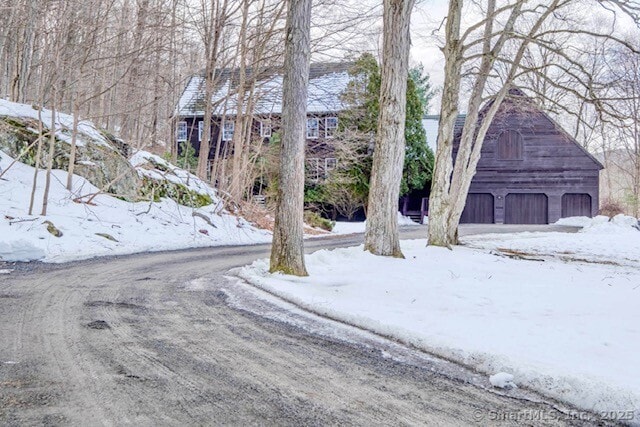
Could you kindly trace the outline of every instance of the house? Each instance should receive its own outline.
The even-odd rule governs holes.
[[[471,184],[465,208],[461,218],[462,223],[546,224],[555,222],[560,218],[574,216],[595,216],[599,211],[599,173],[603,165],[583,147],[546,113],[541,110],[520,90],[514,89],[502,104],[486,134],[476,172]],[[434,141],[437,134],[438,116],[427,116],[423,122],[429,139]],[[454,149],[454,160],[466,116],[459,116],[455,126]]]
[[[336,167],[337,160],[332,156],[331,142],[338,127],[338,113],[345,109],[341,96],[350,81],[348,71],[354,64],[349,62],[333,63],[311,63],[310,68],[307,107],[307,175],[310,180],[318,180]],[[259,70],[247,69],[247,75],[256,82],[252,98],[252,136],[267,141],[278,131],[282,109],[282,69],[278,67],[269,67]],[[235,119],[237,114],[238,96],[237,91],[239,76],[239,69],[223,69],[218,71],[215,79],[216,85],[211,101],[213,109],[211,131],[211,146],[208,159],[213,159],[217,149],[221,155],[230,154],[232,150],[231,143],[235,130]],[[176,111],[176,142],[178,151],[182,143],[190,143],[198,154],[204,131],[204,81],[202,74],[191,77],[179,101]],[[254,71],[259,75],[253,76]]]

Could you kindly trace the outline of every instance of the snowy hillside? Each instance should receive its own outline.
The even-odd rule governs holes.
[[[99,190],[82,177],[75,176],[73,194],[65,189],[66,171],[54,170],[47,217],[27,215],[34,171],[32,167],[19,163],[15,164],[3,175],[0,185],[0,260],[13,261],[43,260],[49,262],[60,262],[88,258],[100,255],[112,255],[138,252],[233,244],[243,244],[270,241],[270,234],[252,227],[245,221],[224,211],[221,203],[215,196],[215,191],[194,176],[176,168],[177,174],[167,174],[155,169],[143,168],[145,157],[162,160],[147,153],[140,153],[133,158],[143,175],[154,175],[158,178],[169,175],[176,183],[189,178],[188,187],[211,197],[212,203],[200,208],[190,208],[165,197],[158,202],[127,202],[106,194],[99,194],[88,203],[90,197]],[[40,213],[45,175],[41,171],[39,175],[34,213]],[[6,170],[13,159],[0,151],[0,169]],[[57,238],[47,230],[49,223],[63,234]]]
[[[18,261],[41,260],[49,262],[61,262],[99,256],[194,247],[265,242],[270,240],[270,233],[255,228],[242,219],[226,212],[214,189],[188,172],[174,166],[157,156],[141,151],[128,160],[123,155],[123,142],[96,128],[90,121],[80,121],[78,125],[77,142],[78,147],[72,192],[65,188],[74,117],[64,114],[53,114],[48,110],[0,100],[0,186],[0,261]],[[47,132],[53,122],[56,132],[54,163],[47,216],[41,216],[46,173],[40,171],[35,193],[33,215],[27,215],[37,159],[36,150],[40,126]],[[46,163],[42,155],[39,162],[41,169]],[[17,163],[12,160],[20,155]]]

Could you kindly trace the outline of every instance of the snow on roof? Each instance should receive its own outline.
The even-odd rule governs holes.
[[[345,108],[340,97],[350,81],[348,70],[354,64],[345,62],[343,63],[316,63],[310,65],[309,82],[307,104],[307,111],[313,113],[340,111]],[[282,113],[282,93],[283,77],[281,68],[270,68],[260,71],[255,89],[256,99],[254,109],[254,114],[261,115],[278,114]],[[217,86],[212,97],[213,115],[236,115],[238,102],[237,96],[238,70],[224,69],[217,71]],[[178,103],[176,113],[179,116],[199,117],[204,115],[204,76],[196,75],[191,77]],[[246,73],[251,74],[252,70],[248,69]]]
[[[41,117],[44,128],[50,128],[52,120],[52,111],[44,108],[39,111],[34,106],[11,102],[0,98],[0,116],[31,119],[37,121]],[[84,146],[87,142],[106,147],[113,148],[102,133],[96,128],[92,122],[84,120],[80,120],[78,124],[78,136],[76,142],[77,146]],[[56,138],[70,144],[72,139],[73,120],[73,116],[67,114],[56,112],[55,117]]]

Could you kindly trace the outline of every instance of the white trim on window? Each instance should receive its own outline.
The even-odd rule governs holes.
[[[325,158],[324,161],[324,173],[325,179],[329,175],[332,170],[336,169],[337,165],[337,158]]]
[[[235,126],[235,122],[233,121],[225,121],[223,122],[222,135],[222,140],[225,141],[231,141],[233,138]]]
[[[318,158],[307,158],[306,161],[306,176],[308,181],[314,182],[318,182],[321,176],[321,170],[320,172],[321,164],[322,159]]]
[[[319,119],[317,118],[307,118],[306,138],[309,139],[315,139],[319,138]]]
[[[271,119],[265,119],[260,121],[260,136],[263,138],[268,138],[272,136],[272,124]]]
[[[204,125],[204,121],[199,121],[198,124],[198,141],[202,141]]]
[[[179,142],[183,142],[187,141],[188,138],[187,123],[186,121],[180,121],[177,123],[176,130],[176,140]]]
[[[334,137],[336,130],[337,132],[338,124],[338,118],[333,116],[329,116],[331,117],[325,117],[325,137],[329,139]]]

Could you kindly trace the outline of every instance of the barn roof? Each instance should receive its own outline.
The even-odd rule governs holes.
[[[311,113],[333,112],[343,110],[344,106],[341,97],[350,80],[348,71],[354,63],[348,62],[323,62],[310,64],[307,111]],[[247,74],[250,78],[253,72],[258,73],[255,91],[256,99],[254,114],[261,115],[278,114],[282,113],[282,85],[283,71],[281,67],[269,67],[258,70],[247,69]],[[216,71],[216,86],[211,100],[214,115],[237,115],[237,88],[240,70],[236,69],[221,69]],[[204,115],[204,77],[202,73],[191,77],[188,82],[176,108],[176,115],[181,116],[196,117]]]
[[[601,162],[584,147],[558,123],[538,107],[534,107],[536,111],[544,116],[556,130],[562,134],[570,142],[574,144],[602,170],[604,167]],[[427,135],[427,142],[430,147],[435,153],[437,146],[437,139],[440,115],[428,115],[423,117],[423,126]],[[509,91],[509,96],[504,100],[507,102],[517,100],[522,103],[522,98],[526,98],[529,101],[533,101],[520,88],[514,88]],[[462,131],[466,117],[465,113],[457,116],[454,127],[455,141],[460,138],[460,134]],[[481,114],[491,105],[492,101],[489,101],[481,110]]]

